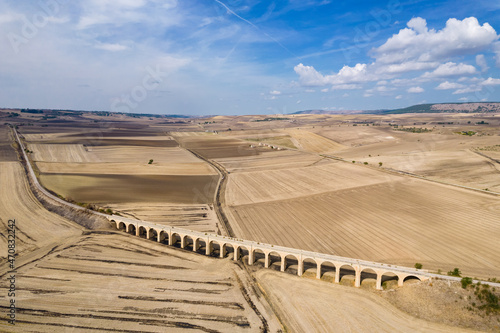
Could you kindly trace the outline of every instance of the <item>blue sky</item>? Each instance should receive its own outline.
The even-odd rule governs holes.
[[[294,0],[285,1],[207,0],[94,0],[80,1],[58,0],[22,1],[5,0],[0,3],[0,107],[50,108],[196,115],[219,114],[277,114],[309,109],[347,110],[394,108],[429,102],[500,101],[500,3],[492,1],[364,1]]]

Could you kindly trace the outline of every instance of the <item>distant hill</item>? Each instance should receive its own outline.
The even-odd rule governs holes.
[[[487,113],[500,112],[500,103],[494,102],[480,102],[476,103],[446,103],[428,104],[424,104],[416,105],[404,108],[392,110],[386,110],[378,112],[366,111],[363,113],[378,114],[393,114],[416,113]]]
[[[360,110],[304,110],[302,111],[298,111],[293,113],[289,113],[292,115],[307,114],[359,114],[367,112],[368,111]],[[386,111],[384,110],[375,110],[370,112],[374,113],[380,111]]]

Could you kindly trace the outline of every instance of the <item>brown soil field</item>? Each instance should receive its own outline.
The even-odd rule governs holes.
[[[19,162],[0,162],[0,218],[1,228],[0,238],[1,258],[7,258],[7,232],[6,232],[8,220],[15,219],[16,225],[16,251],[21,255],[43,247],[57,240],[82,234],[83,228],[53,213],[48,212],[37,200],[30,191],[24,170]]]
[[[327,285],[323,282],[281,274],[270,270],[261,270],[254,275],[273,305],[273,309],[280,315],[288,332],[430,332],[473,332],[473,331],[431,322],[416,318],[402,311],[378,295],[344,286],[331,284]],[[422,304],[422,311],[427,310],[427,306]],[[453,313],[463,314],[462,310]],[[415,293],[414,297],[419,298]],[[409,302],[414,302],[412,298]]]
[[[161,147],[177,147],[178,143],[174,140],[146,140],[124,139],[92,138],[91,139],[85,138],[76,139],[74,138],[61,138],[56,140],[50,140],[44,141],[44,143],[53,144],[82,144],[85,146],[128,146]]]
[[[299,168],[292,168],[284,170],[276,170],[249,172],[241,172],[230,175],[226,192],[226,202],[230,206],[281,200],[296,198],[326,192],[350,189],[391,181],[398,181],[398,177],[378,172],[378,171],[360,167],[354,167],[346,163],[327,160],[322,164]]]
[[[252,240],[350,257],[412,267],[417,262],[423,263],[425,269],[449,271],[458,266],[465,275],[487,278],[500,276],[500,244],[498,240],[500,233],[500,206],[496,197],[417,180],[400,177],[401,180],[344,189],[300,198],[243,205],[229,206],[228,215],[236,234],[240,237]]]
[[[0,126],[0,161],[5,161],[3,162],[12,161],[17,161],[17,155],[15,151],[11,145],[12,144],[11,133],[11,129],[6,126]]]
[[[169,163],[163,164],[155,163],[151,164],[145,163],[56,163],[36,162],[39,171],[45,174],[62,173],[84,174],[119,175],[180,175],[189,175],[193,176],[200,175],[216,175],[216,171],[211,168],[207,163]]]
[[[141,332],[184,332],[188,329],[200,332],[241,332],[256,331],[265,325],[274,332],[280,327],[272,313],[267,310],[252,293],[239,267],[228,260],[219,260],[175,249],[127,235],[111,234],[90,234],[56,246],[53,251],[25,265],[17,271],[16,280],[19,287],[16,297],[16,332],[90,331]],[[0,322],[0,330],[11,330],[3,316]],[[2,278],[0,289],[5,296],[8,288]],[[1,309],[6,312],[6,308],[2,303]]]
[[[163,202],[159,203],[143,203],[127,202],[129,203],[109,204],[104,208],[110,208],[115,212],[119,212],[120,215],[160,224],[188,229],[203,232],[218,233],[219,229],[217,216],[211,205],[171,204]]]
[[[182,147],[192,150],[208,159],[212,159],[232,157],[254,156],[259,154],[263,151],[268,151],[270,148],[250,148],[249,142],[242,140],[225,138],[218,135],[214,135],[210,136],[206,135],[207,136],[184,136],[176,137]]]
[[[260,155],[243,157],[229,158],[220,158],[216,160],[220,163],[231,173],[247,171],[264,171],[303,167],[314,165],[319,163],[323,158],[314,154],[310,154],[302,152],[289,150],[275,151],[277,150],[269,150],[271,151],[261,153]]]
[[[189,152],[180,148],[159,148],[145,147],[123,146],[102,146],[100,147],[87,147],[88,152],[96,156],[101,162],[128,163],[140,163],[147,162],[151,159],[153,159],[155,163],[205,163]]]
[[[30,143],[26,145],[27,149],[33,151],[31,157],[33,161],[54,162],[72,162],[76,163],[89,162],[99,162],[98,158],[92,154],[90,154],[84,146],[80,144],[50,144]]]
[[[305,151],[318,153],[322,153],[326,154],[335,152],[344,148],[345,147],[341,144],[323,137],[317,134],[301,129],[291,129],[286,131],[291,137],[292,143],[298,148]]]
[[[218,176],[181,176],[159,175],[114,175],[92,174],[41,174],[40,178],[41,184],[48,189],[67,198],[70,198],[78,202],[95,203],[144,202],[162,202],[196,204],[212,203],[215,190],[218,180]]]

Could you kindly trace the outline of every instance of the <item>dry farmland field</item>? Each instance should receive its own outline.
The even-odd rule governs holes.
[[[465,114],[341,115],[234,116],[177,119],[84,113],[74,117],[67,115],[50,120],[24,114],[15,121],[40,183],[51,192],[80,205],[154,223],[348,257],[411,267],[420,262],[428,271],[446,273],[457,266],[464,276],[500,279],[500,115]],[[76,331],[167,332],[282,332],[421,331],[426,332],[499,331],[500,314],[484,318],[485,312],[467,310],[475,300],[473,291],[466,293],[459,285],[442,281],[422,282],[406,281],[401,289],[388,280],[383,291],[374,291],[374,279],[364,277],[360,289],[352,288],[353,275],[342,276],[341,285],[333,285],[333,268],[326,266],[320,281],[315,281],[315,268],[306,265],[303,277],[280,273],[278,261],[268,270],[258,269],[264,264],[261,258],[252,267],[226,258],[206,257],[189,250],[143,239],[116,230],[112,225],[90,230],[45,208],[31,191],[9,127],[0,127],[0,247],[6,248],[7,220],[15,218],[18,231],[18,321],[20,332]],[[6,301],[7,282],[2,279],[0,301]],[[285,271],[296,274],[297,266],[292,260]],[[2,278],[7,274],[6,264],[0,264]],[[0,330],[10,330],[2,319]]]

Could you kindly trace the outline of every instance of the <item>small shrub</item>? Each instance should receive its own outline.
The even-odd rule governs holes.
[[[420,263],[415,263],[414,267],[417,269],[422,269],[423,265]]]
[[[153,163],[153,159],[150,159],[148,163],[148,164],[152,164]]]
[[[364,162],[364,165],[368,165],[368,162]]]
[[[449,271],[447,274],[450,276],[452,276],[461,277],[461,273],[459,269],[460,268],[454,268],[454,270],[453,271]]]
[[[382,162],[379,162],[379,167],[380,167],[384,164]]]
[[[463,277],[461,280],[462,288],[466,289],[467,287],[468,286],[472,284],[473,283],[472,278],[468,277]]]
[[[352,162],[353,163],[355,163],[354,159]]]

